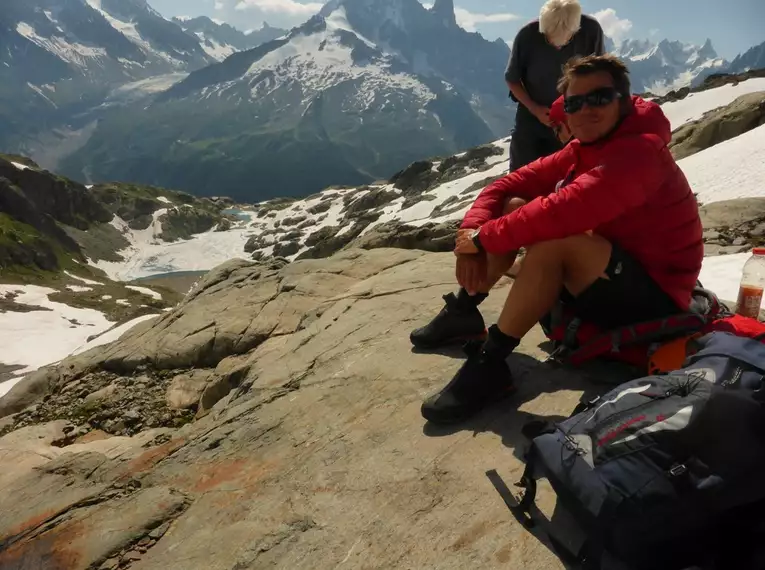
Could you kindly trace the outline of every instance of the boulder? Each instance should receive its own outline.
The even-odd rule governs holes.
[[[289,242],[279,242],[273,246],[273,253],[274,257],[288,257],[298,252],[301,248],[300,244],[296,241]]]
[[[345,207],[343,211],[348,218],[358,217],[359,214],[363,214],[379,208],[388,204],[399,197],[398,193],[388,190],[377,188],[369,191],[349,202]]]
[[[202,395],[206,389],[212,373],[205,370],[195,370],[188,373],[178,375],[173,378],[166,392],[166,399],[169,408],[174,410],[194,408],[199,402]]]
[[[678,160],[692,155],[705,149],[738,136],[765,124],[765,91],[747,94],[740,97],[728,105],[705,114],[703,118],[683,126],[674,133],[670,146],[673,156]]]
[[[231,220],[227,218],[224,218],[220,220],[215,228],[215,232],[219,232],[231,230],[232,224]]]
[[[704,228],[705,255],[720,255],[747,251],[753,247],[765,245],[765,198],[745,198],[716,202],[702,206],[700,210],[700,214]]]
[[[526,441],[520,431],[529,420],[560,421],[594,385],[588,372],[545,365],[544,335],[534,328],[508,362],[519,391],[465,425],[442,429],[424,423],[419,412],[422,400],[445,385],[463,363],[459,349],[424,354],[412,350],[408,337],[411,329],[430,320],[443,306],[441,296],[454,290],[454,254],[383,248],[371,250],[349,249],[324,260],[258,263],[234,260],[212,270],[177,308],[113,343],[60,363],[45,389],[40,385],[38,407],[58,411],[38,423],[66,420],[79,393],[118,382],[125,397],[112,421],[125,424],[126,435],[102,430],[54,446],[77,422],[54,424],[37,443],[27,434],[0,437],[2,464],[0,504],[0,567],[80,570],[106,567],[179,570],[222,568],[399,568],[559,570],[565,567],[549,548],[510,515],[484,474],[494,468],[508,484],[521,476]],[[137,427],[150,409],[166,406],[167,390],[180,374],[195,376],[200,360],[210,372],[195,418],[161,428]],[[480,308],[489,323],[496,319],[510,283],[503,279]],[[540,486],[539,505],[552,511],[554,497],[547,486]],[[625,380],[612,371],[609,381]]]
[[[454,251],[456,234],[459,226],[459,220],[440,224],[427,224],[420,226],[412,226],[399,222],[390,222],[376,226],[353,242],[352,246],[364,249],[389,248],[415,249],[434,252]]]
[[[413,163],[406,168],[396,174],[390,179],[390,183],[394,184],[395,188],[402,190],[406,194],[411,194],[423,192],[433,185],[440,178],[440,173],[433,170],[433,163],[430,161],[419,161]]]
[[[188,206],[181,206],[183,207],[169,209],[160,219],[162,230],[160,237],[163,241],[170,242],[176,241],[180,239],[189,239],[195,234],[205,232],[215,227],[221,220],[221,215],[210,211]]]

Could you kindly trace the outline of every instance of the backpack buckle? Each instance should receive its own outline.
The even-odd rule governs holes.
[[[679,477],[685,474],[688,470],[685,464],[677,464],[669,469],[669,475],[673,477]]]
[[[563,364],[566,356],[569,352],[571,350],[562,343],[560,343],[548,356],[543,362],[546,363]]]

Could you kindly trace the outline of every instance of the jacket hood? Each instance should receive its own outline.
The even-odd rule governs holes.
[[[659,137],[666,145],[671,141],[671,126],[669,121],[659,105],[651,101],[648,101],[638,96],[632,96],[633,111],[625,118],[615,134],[617,137],[639,135],[654,135]]]

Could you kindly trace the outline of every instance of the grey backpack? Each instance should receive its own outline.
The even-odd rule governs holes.
[[[762,536],[752,541],[748,533],[760,533],[765,510],[765,344],[716,331],[697,340],[699,350],[687,359],[682,369],[665,375],[650,376],[622,384],[605,395],[580,406],[574,415],[554,426],[529,425],[524,433],[533,438],[526,458],[528,465],[518,486],[526,489],[520,500],[506,500],[517,518],[531,528],[536,522],[530,514],[534,504],[537,478],[547,478],[557,495],[558,501],[575,521],[586,540],[577,549],[563,548],[560,540],[551,539],[568,556],[568,562],[591,569],[676,570],[713,563],[722,556],[726,561],[722,568],[765,568],[765,560],[754,564],[743,556],[757,556]],[[751,554],[736,546],[739,540],[750,545]],[[731,551],[742,560],[731,564]]]

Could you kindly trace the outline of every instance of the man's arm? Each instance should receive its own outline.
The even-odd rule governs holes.
[[[502,215],[505,201],[509,197],[518,197],[528,201],[540,196],[546,195],[554,191],[558,182],[565,177],[566,173],[573,163],[574,158],[570,148],[567,147],[561,151],[539,159],[497,180],[482,190],[471,207],[465,215],[460,229],[474,229],[480,227],[487,222]]]
[[[549,119],[548,117],[549,109],[535,102],[528,93],[524,86],[523,81],[526,74],[527,56],[524,48],[527,40],[525,39],[528,35],[525,28],[522,28],[514,39],[511,54],[505,74],[505,79],[512,98],[525,107],[542,123],[549,126]]]
[[[522,83],[512,82],[508,81],[508,86],[516,101],[523,105],[543,124],[550,127],[549,109],[534,102],[526,90]]]
[[[614,146],[599,166],[581,175],[558,192],[537,198],[510,214],[483,223],[481,227],[481,243],[488,253],[501,254],[540,242],[563,238],[593,229],[613,220],[628,210],[644,204],[659,187],[665,171],[663,162],[667,158],[661,157],[656,147],[648,141],[639,141]]]

